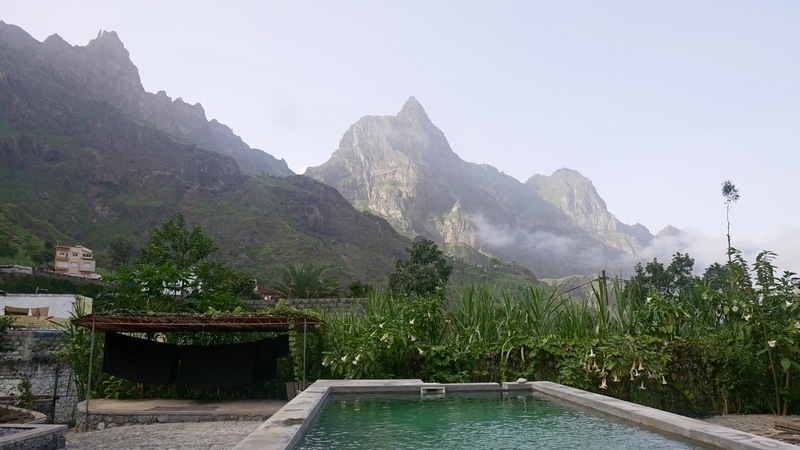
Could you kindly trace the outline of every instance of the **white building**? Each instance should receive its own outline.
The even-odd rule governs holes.
[[[62,274],[87,278],[99,278],[95,271],[95,263],[92,250],[82,246],[75,246],[57,245],[55,251],[55,257],[54,272],[58,274]]]

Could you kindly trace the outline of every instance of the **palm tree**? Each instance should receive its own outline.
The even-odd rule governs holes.
[[[302,263],[288,264],[282,268],[281,281],[275,284],[274,288],[281,293],[288,299],[295,298],[317,298],[332,297],[338,295],[338,282],[334,277],[323,279],[321,274],[328,268],[325,266],[316,266],[310,263]]]

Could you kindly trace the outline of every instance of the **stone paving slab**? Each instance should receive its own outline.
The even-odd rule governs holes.
[[[284,406],[286,402],[281,400],[269,399],[247,400],[249,399],[204,401],[184,399],[150,399],[132,400],[99,399],[90,401],[88,418],[85,413],[86,401],[79,403],[76,418],[76,428],[78,432],[88,430],[100,430],[122,426],[163,423],[235,421],[264,421]]]
[[[229,450],[259,426],[262,422],[248,421],[237,422],[170,423],[119,427],[83,433],[76,433],[71,430],[67,434],[67,449],[80,450],[223,450]]]
[[[800,433],[800,419],[794,418],[781,418],[775,420],[774,424],[776,428],[794,433]]]

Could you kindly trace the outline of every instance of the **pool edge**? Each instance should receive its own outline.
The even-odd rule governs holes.
[[[301,440],[306,428],[331,393],[419,393],[421,388],[444,387],[447,392],[480,392],[495,391],[518,392],[537,392],[585,407],[650,428],[685,438],[698,443],[728,450],[747,450],[766,449],[787,450],[800,448],[791,444],[712,424],[683,416],[546,381],[515,383],[465,383],[461,384],[435,383],[425,383],[418,379],[399,380],[318,380],[281,409],[235,446],[234,450],[290,450]]]

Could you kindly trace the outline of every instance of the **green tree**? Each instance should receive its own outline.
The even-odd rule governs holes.
[[[205,235],[199,225],[189,229],[182,214],[178,214],[176,221],[169,220],[152,232],[148,244],[142,251],[142,255],[129,266],[118,266],[112,278],[117,286],[111,307],[137,311],[160,312],[193,311],[205,312],[210,306],[218,310],[232,309],[241,304],[241,300],[251,288],[251,276],[206,259],[216,250],[212,238]]]
[[[19,250],[17,247],[12,244],[10,240],[8,235],[4,234],[0,234],[0,257],[8,257],[12,258],[16,256]]]
[[[338,280],[331,277],[322,279],[322,274],[328,268],[324,266],[316,266],[313,262],[304,263],[288,264],[282,268],[281,279],[273,288],[280,292],[287,298],[320,298],[333,297],[338,295]]]
[[[114,268],[121,266],[126,266],[130,263],[134,247],[132,240],[126,236],[119,236],[111,240],[109,247],[109,256],[111,260],[111,267]]]
[[[731,245],[730,222],[730,211],[734,203],[735,203],[740,199],[740,195],[739,191],[733,183],[729,180],[725,180],[722,184],[721,192],[725,200],[726,210],[727,234],[727,251],[729,268],[733,263],[733,249]],[[729,270],[729,284],[732,292],[735,288],[735,283],[733,274],[733,270]]]
[[[634,268],[635,274],[626,284],[626,288],[629,292],[636,285],[637,300],[643,300],[653,291],[667,297],[677,297],[691,292],[694,287],[695,279],[692,273],[694,265],[694,259],[687,254],[683,254],[679,252],[674,255],[670,264],[666,267],[655,258],[644,266],[638,262]]]
[[[426,296],[442,290],[446,287],[453,269],[435,243],[426,239],[421,239],[413,244],[411,248],[405,248],[410,256],[410,260],[398,260],[395,265],[395,271],[389,275],[388,285],[390,290],[396,293],[401,293],[409,295]]]
[[[213,245],[213,239],[203,233],[201,226],[196,226],[189,230],[182,213],[178,213],[176,221],[169,220],[163,224],[161,228],[157,228],[151,233],[150,242],[142,251],[142,262],[153,265],[160,265],[166,262],[173,264],[179,269],[195,266],[218,249]]]
[[[373,286],[368,283],[364,283],[359,280],[354,280],[348,285],[349,295],[352,298],[362,298],[367,297],[375,290]]]

